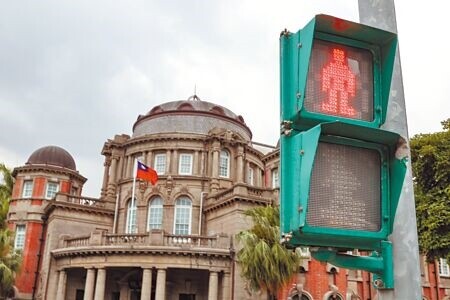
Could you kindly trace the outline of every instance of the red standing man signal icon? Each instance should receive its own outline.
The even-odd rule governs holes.
[[[347,63],[346,53],[341,49],[334,48],[332,51],[332,61],[323,67],[322,72],[322,91],[328,94],[327,100],[321,104],[321,109],[325,112],[340,115],[347,117],[353,117],[357,114],[350,102],[355,97],[356,89],[356,76],[350,69]]]

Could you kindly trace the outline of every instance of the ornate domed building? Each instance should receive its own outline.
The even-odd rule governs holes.
[[[279,194],[278,185],[279,149],[252,142],[252,133],[242,117],[219,105],[199,100],[196,95],[187,100],[169,102],[153,107],[148,113],[139,116],[133,126],[132,135],[117,135],[105,142],[102,151],[104,158],[103,180],[99,198],[82,197],[82,189],[86,179],[77,171],[74,158],[64,149],[54,146],[43,147],[32,153],[25,165],[14,169],[15,182],[8,218],[9,226],[15,233],[15,248],[23,252],[23,267],[16,280],[16,296],[21,299],[113,300],[158,299],[194,300],[265,299],[265,294],[251,293],[240,276],[240,269],[235,259],[236,245],[233,240],[234,235],[252,225],[243,215],[244,211],[255,206],[277,203]],[[289,285],[280,291],[279,299],[369,299],[374,293],[368,272],[341,270],[334,266],[311,260],[307,249],[302,249],[303,261],[298,273]],[[156,170],[159,179],[154,186],[142,181],[136,181],[135,198],[132,202],[134,169],[135,161],[140,161]]]
[[[104,144],[101,154],[105,157],[103,182],[99,199],[81,197],[82,186],[86,179],[77,172],[75,161],[65,149],[51,146],[36,150],[23,167],[13,169],[16,180],[9,218],[10,228],[16,231],[17,248],[22,249],[25,256],[24,267],[16,282],[18,296],[29,299],[242,299],[251,297],[242,283],[234,257],[233,236],[250,225],[241,212],[255,205],[266,205],[278,200],[277,188],[272,186],[272,181],[277,184],[277,163],[270,164],[265,154],[252,145],[252,134],[242,117],[219,105],[199,100],[196,95],[187,100],[162,103],[136,119],[131,135],[117,135]],[[136,159],[157,170],[159,179],[154,187],[140,180],[136,184],[135,201],[131,201],[133,184],[133,168]]]

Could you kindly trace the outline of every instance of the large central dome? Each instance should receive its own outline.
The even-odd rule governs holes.
[[[231,130],[238,133],[247,140],[251,140],[252,134],[250,130],[245,123],[243,117],[222,106],[206,101],[200,101],[196,95],[186,100],[174,101],[161,104],[154,107],[146,114],[139,116],[133,127],[133,138],[155,133],[169,133],[174,132],[206,134],[213,128],[222,128]]]

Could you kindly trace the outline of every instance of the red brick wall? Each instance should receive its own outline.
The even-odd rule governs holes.
[[[21,196],[21,190],[23,182],[23,179],[21,178],[17,178],[14,184],[12,194],[12,198],[20,198]]]
[[[34,179],[33,192],[33,197],[44,197],[46,183],[46,179],[42,177],[38,177]]]
[[[60,186],[60,191],[63,193],[70,193],[71,187],[71,183],[68,181],[61,181]]]
[[[23,257],[22,266],[20,271],[17,277],[15,282],[17,287],[21,293],[32,293],[36,274],[35,274],[38,262],[38,257],[40,246],[40,240],[42,232],[42,224],[35,222],[27,222],[26,229],[25,244],[22,257]]]

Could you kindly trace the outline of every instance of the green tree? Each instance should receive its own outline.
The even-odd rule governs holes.
[[[412,138],[410,143],[416,205],[417,223],[419,239],[419,246],[422,253],[426,254],[429,260],[441,257],[450,261],[450,118],[442,122],[443,127],[443,131],[429,134],[420,134],[416,135]]]
[[[13,249],[12,241],[13,242],[11,231],[7,227],[6,220],[9,207],[9,202],[12,194],[13,184],[13,177],[10,169],[7,168],[4,164],[0,164],[0,239],[0,295],[1,299],[11,292],[14,281],[14,277],[20,268],[21,260],[21,254]]]
[[[258,207],[245,211],[244,214],[252,219],[254,225],[248,230],[242,231],[237,235],[237,239],[241,247],[237,254],[237,261],[242,270],[242,275],[247,281],[251,290],[266,290],[271,297],[276,294],[277,290],[286,283],[298,269],[300,258],[294,251],[285,248],[280,242],[280,224],[279,211],[278,207],[267,206],[263,207]]]
[[[6,164],[0,163],[0,229],[6,229],[6,219],[9,208],[9,201],[11,197],[14,181],[11,170],[4,165]]]

